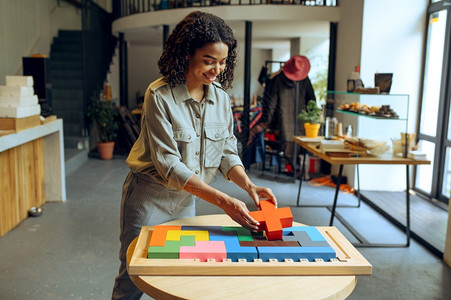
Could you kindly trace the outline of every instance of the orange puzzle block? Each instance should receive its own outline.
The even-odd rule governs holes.
[[[252,217],[260,223],[259,230],[264,230],[269,241],[282,240],[283,232],[283,228],[290,227],[292,226],[293,217],[291,211],[289,207],[280,208],[276,208],[273,202],[269,200],[261,200],[260,203],[259,211],[248,212]]]
[[[165,246],[166,237],[167,235],[167,231],[172,230],[181,230],[181,226],[154,226],[154,228],[149,245],[150,246]]]

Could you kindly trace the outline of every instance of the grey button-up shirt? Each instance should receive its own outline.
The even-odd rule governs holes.
[[[237,152],[237,142],[233,132],[233,119],[229,95],[216,83],[210,84],[203,100],[199,102],[191,97],[185,84],[179,84],[172,88],[161,78],[149,85],[146,92],[141,119],[141,133],[132,148],[126,162],[132,172],[151,177],[167,187],[182,191],[189,178],[194,174],[207,183],[211,181],[219,169],[227,180],[227,174],[232,167],[242,164]]]

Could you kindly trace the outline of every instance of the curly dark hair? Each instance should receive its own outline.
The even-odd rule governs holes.
[[[196,11],[189,14],[181,21],[176,26],[167,39],[163,53],[158,61],[158,65],[161,73],[172,87],[179,83],[186,83],[185,73],[187,72],[189,63],[188,58],[194,55],[195,51],[211,43],[222,42],[228,46],[228,56],[226,62],[226,68],[217,78],[222,87],[226,89],[232,87],[232,82],[234,78],[234,73],[237,57],[237,42],[230,27],[220,18],[212,14],[199,11]]]

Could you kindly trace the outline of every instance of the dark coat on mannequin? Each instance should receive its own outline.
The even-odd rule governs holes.
[[[262,122],[268,124],[268,129],[278,130],[279,134],[278,140],[285,143],[286,149],[285,153],[289,156],[292,147],[287,147],[292,141],[293,135],[304,135],[303,123],[296,118],[297,114],[304,109],[309,100],[316,100],[313,88],[309,77],[296,82],[287,78],[282,71],[277,76],[275,76],[269,84],[267,83],[268,90],[265,90],[265,97],[264,97]],[[295,114],[296,103],[295,99],[296,89],[296,83],[299,83],[298,109]],[[297,131],[295,134],[295,122],[297,122]]]

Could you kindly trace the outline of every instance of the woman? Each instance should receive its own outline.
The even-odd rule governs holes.
[[[269,188],[255,186],[247,176],[237,153],[236,139],[233,133],[233,121],[230,100],[223,88],[231,87],[236,60],[237,43],[231,30],[222,19],[210,14],[197,11],[189,14],[177,25],[167,40],[166,46],[158,64],[163,77],[150,84],[145,95],[141,124],[141,132],[126,161],[131,170],[124,183],[121,207],[121,246],[120,253],[121,267],[114,286],[113,299],[139,299],[142,294],[129,279],[126,269],[126,251],[130,243],[139,233],[141,227],[155,225],[179,218],[191,217],[195,215],[195,198],[198,197],[219,207],[238,223],[249,230],[256,231],[259,224],[250,215],[245,203],[222,192],[208,185],[219,169],[226,179],[231,180],[247,192],[258,207],[260,197],[270,199],[277,205],[276,198]]]

